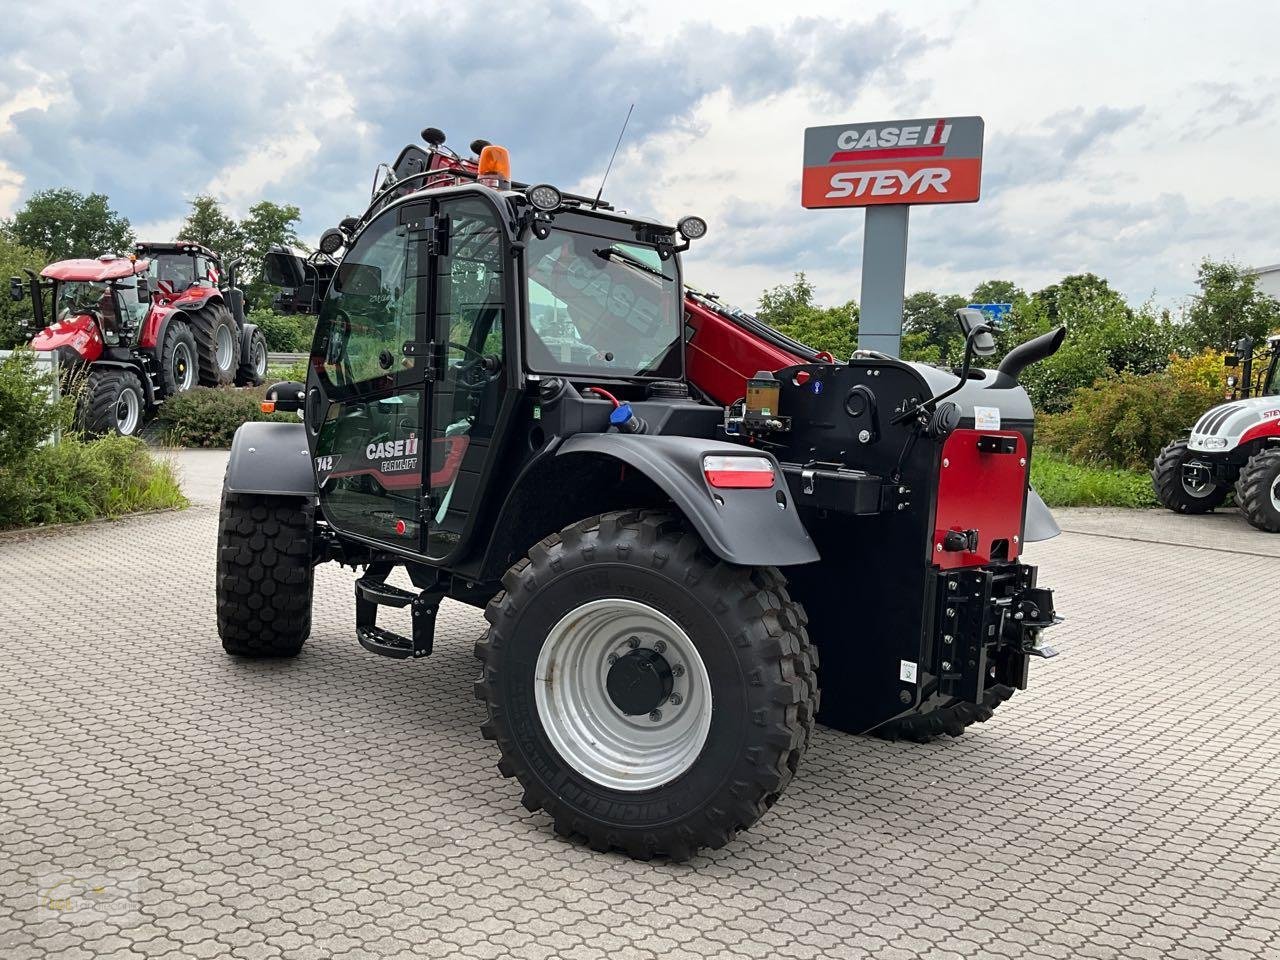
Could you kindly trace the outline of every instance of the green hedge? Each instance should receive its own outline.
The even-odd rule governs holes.
[[[225,448],[230,446],[235,431],[242,423],[266,421],[297,422],[297,413],[264,414],[260,408],[263,397],[263,388],[215,388],[199,387],[169,398],[160,409],[159,418],[163,440],[172,446]]]
[[[247,319],[250,323],[256,324],[263,333],[269,351],[299,353],[309,351],[315,327],[315,317],[310,315],[282,314],[268,309],[252,310]]]
[[[1037,449],[1032,458],[1031,484],[1049,507],[1092,506],[1105,506],[1135,508],[1151,507],[1156,505],[1150,477],[1147,472],[1074,464],[1044,449]]]

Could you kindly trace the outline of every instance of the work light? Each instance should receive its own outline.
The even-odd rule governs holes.
[[[703,237],[707,231],[707,224],[702,218],[694,216],[687,216],[680,219],[677,223],[677,229],[681,236],[690,241]]]
[[[318,246],[321,252],[327,255],[332,255],[338,251],[345,244],[346,238],[343,232],[337,228],[329,228],[321,235]]]
[[[559,190],[550,184],[537,184],[526,189],[525,194],[530,204],[536,209],[543,211],[552,211],[558,209],[562,203],[562,196]]]

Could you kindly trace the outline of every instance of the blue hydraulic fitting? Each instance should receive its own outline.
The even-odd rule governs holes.
[[[615,427],[620,433],[636,434],[645,432],[646,426],[645,421],[635,415],[629,403],[623,402],[612,411],[609,418],[611,426]]]

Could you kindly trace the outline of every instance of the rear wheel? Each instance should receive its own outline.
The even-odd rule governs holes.
[[[86,380],[80,406],[81,426],[88,435],[101,436],[113,433],[125,436],[135,436],[142,426],[145,403],[141,382],[135,374],[126,370],[109,368],[105,369],[91,369]]]
[[[261,386],[265,380],[267,368],[267,345],[264,336],[260,330],[254,329],[250,335],[247,353],[242,351],[241,361],[236,374],[235,383],[239,386]]]
[[[197,348],[195,338],[189,325],[185,322],[174,320],[167,326],[160,356],[160,363],[162,386],[166,397],[189,390],[198,383]]]
[[[1228,486],[1216,484],[1212,478],[1211,462],[1201,453],[1189,450],[1187,440],[1180,440],[1168,445],[1155,460],[1151,474],[1154,491],[1160,503],[1172,511],[1187,514],[1197,514],[1209,512],[1223,503],[1230,492]]]
[[[1280,447],[1273,447],[1256,452],[1242,470],[1236,484],[1236,500],[1247,521],[1256,528],[1269,532],[1280,532]]]
[[[201,385],[212,386],[225,385],[233,382],[240,363],[240,336],[233,317],[226,305],[219,301],[207,305],[191,315],[190,321],[198,349],[199,381]]]
[[[945,734],[955,738],[961,736],[967,727],[975,723],[984,722],[992,717],[994,709],[1013,695],[1015,688],[996,683],[984,690],[982,704],[954,699],[941,701],[935,705],[920,712],[894,719],[872,731],[875,736],[892,741],[903,739],[921,743],[927,742]]]
[[[484,669],[475,693],[489,708],[484,737],[498,741],[501,773],[520,780],[527,809],[548,811],[560,835],[585,837],[594,849],[619,848],[640,859],[660,855],[683,860],[702,847],[719,847],[756,821],[791,781],[812,731],[818,691],[804,618],[776,569],[735,567],[718,560],[680,520],[662,511],[610,513],[578,523],[540,542],[503,577],[504,590],[486,608],[490,629],[475,647]]]
[[[314,571],[312,553],[314,507],[303,498],[238,494],[223,492],[219,523],[216,592],[218,630],[226,653],[253,658],[290,657],[299,653],[310,633]]]

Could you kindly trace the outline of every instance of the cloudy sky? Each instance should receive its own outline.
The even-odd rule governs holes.
[[[194,194],[212,192],[239,214],[260,197],[300,205],[306,238],[364,207],[376,162],[389,159],[425,125],[441,126],[459,148],[479,136],[510,147],[517,179],[543,180],[593,193],[629,103],[636,109],[606,193],[616,206],[668,218],[695,211],[712,226],[687,260],[690,281],[752,306],[762,289],[806,270],[826,303],[858,296],[863,214],[846,210],[805,211],[798,202],[801,146],[805,126],[882,119],[980,114],[987,121],[983,197],[979,204],[921,207],[912,212],[907,289],[968,290],[979,280],[1004,277],[1032,289],[1084,269],[1107,276],[1132,299],[1175,303],[1192,290],[1196,263],[1205,254],[1257,265],[1280,261],[1280,58],[1280,5],[1260,3],[1116,2],[1034,3],[994,0],[964,3],[770,2],[562,2],[521,4],[224,0],[196,6],[116,1],[110,8],[56,1],[9,7],[0,39],[0,215],[8,215],[34,190],[57,185],[104,192],[144,237],[170,238]]]

